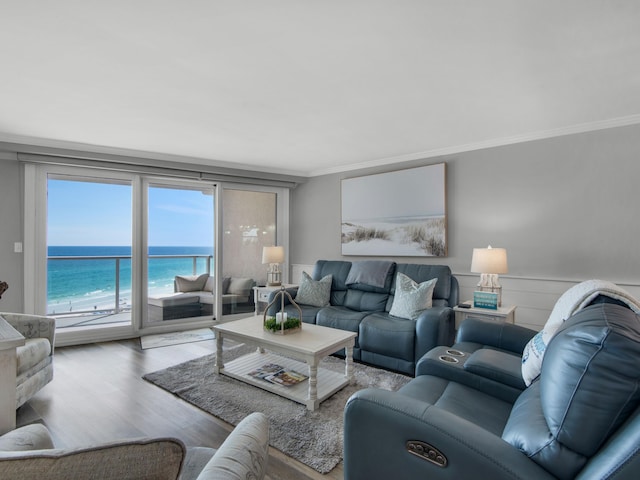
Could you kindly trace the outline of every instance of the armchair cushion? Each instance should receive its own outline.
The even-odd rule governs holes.
[[[40,363],[51,355],[51,345],[48,339],[44,338],[30,338],[25,341],[25,345],[17,347],[16,351],[17,359],[17,375],[19,376]]]
[[[265,477],[269,448],[269,422],[264,414],[256,412],[243,419],[230,434],[218,450],[201,447],[186,448],[180,440],[168,438],[126,440],[78,449],[54,449],[50,434],[44,425],[35,424],[20,428],[0,437],[0,471],[2,478],[25,480],[37,479],[46,480],[90,480],[94,479],[107,480],[161,480],[178,479],[183,480],[250,479],[261,480]]]
[[[55,449],[26,452],[0,452],[0,469],[6,478],[19,479],[36,479],[57,480],[98,478],[102,480],[138,480],[142,478],[153,480],[172,480],[177,478],[185,453],[185,446],[177,439],[154,439],[152,440],[135,440],[69,450]]]

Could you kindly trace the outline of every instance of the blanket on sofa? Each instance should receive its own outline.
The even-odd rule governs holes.
[[[367,260],[353,263],[346,280],[347,285],[357,284],[359,283],[369,285],[380,288],[384,288],[387,275],[389,274],[390,269],[394,267],[394,262],[378,260]]]
[[[613,283],[608,281],[594,279],[582,282],[570,288],[558,299],[543,329],[530,340],[525,347],[522,358],[522,375],[527,387],[540,374],[544,353],[548,344],[564,321],[587,306],[600,294],[623,302],[636,313],[640,313],[640,302],[625,290]]]

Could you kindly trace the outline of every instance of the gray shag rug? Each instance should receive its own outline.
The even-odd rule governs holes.
[[[354,362],[354,384],[347,386],[323,402],[315,412],[308,411],[305,406],[236,380],[213,372],[215,353],[165,369],[144,375],[144,379],[166,390],[201,409],[233,425],[237,425],[244,417],[255,411],[264,412],[270,420],[271,434],[271,446],[323,474],[330,472],[343,458],[343,411],[348,398],[355,392],[364,388],[373,387],[394,391],[408,382],[411,378]],[[225,363],[256,349],[239,343],[235,348],[225,349]],[[338,372],[344,372],[344,360],[334,357],[326,357],[319,366]]]

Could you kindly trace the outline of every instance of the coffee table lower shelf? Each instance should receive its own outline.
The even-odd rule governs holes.
[[[249,373],[267,364],[277,364],[288,370],[292,370],[311,377],[307,363],[299,361],[268,352],[262,353],[256,351],[224,364],[224,368],[220,370],[220,373],[289,399],[307,406],[308,410],[315,410],[320,403],[344,387],[349,383],[346,375],[331,371],[321,367],[317,368],[317,398],[312,399],[310,380],[309,378],[293,386],[285,386],[272,383],[268,381],[252,377]]]

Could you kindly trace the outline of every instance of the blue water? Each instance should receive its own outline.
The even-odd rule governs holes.
[[[97,311],[115,308],[117,302],[121,308],[131,308],[131,258],[119,258],[119,297],[116,301],[116,257],[131,257],[131,247],[122,246],[49,246],[48,251],[49,258],[47,268],[47,310],[49,314],[85,311]],[[194,273],[192,256],[183,258],[150,258],[148,266],[148,296],[160,295],[173,292],[173,282],[175,275],[190,275]],[[189,247],[172,246],[168,247],[149,247],[149,255],[213,255],[213,247]],[[207,272],[207,258],[197,258],[195,274]],[[72,259],[52,260],[53,257],[114,257],[99,259]],[[212,263],[209,270],[213,271]]]

